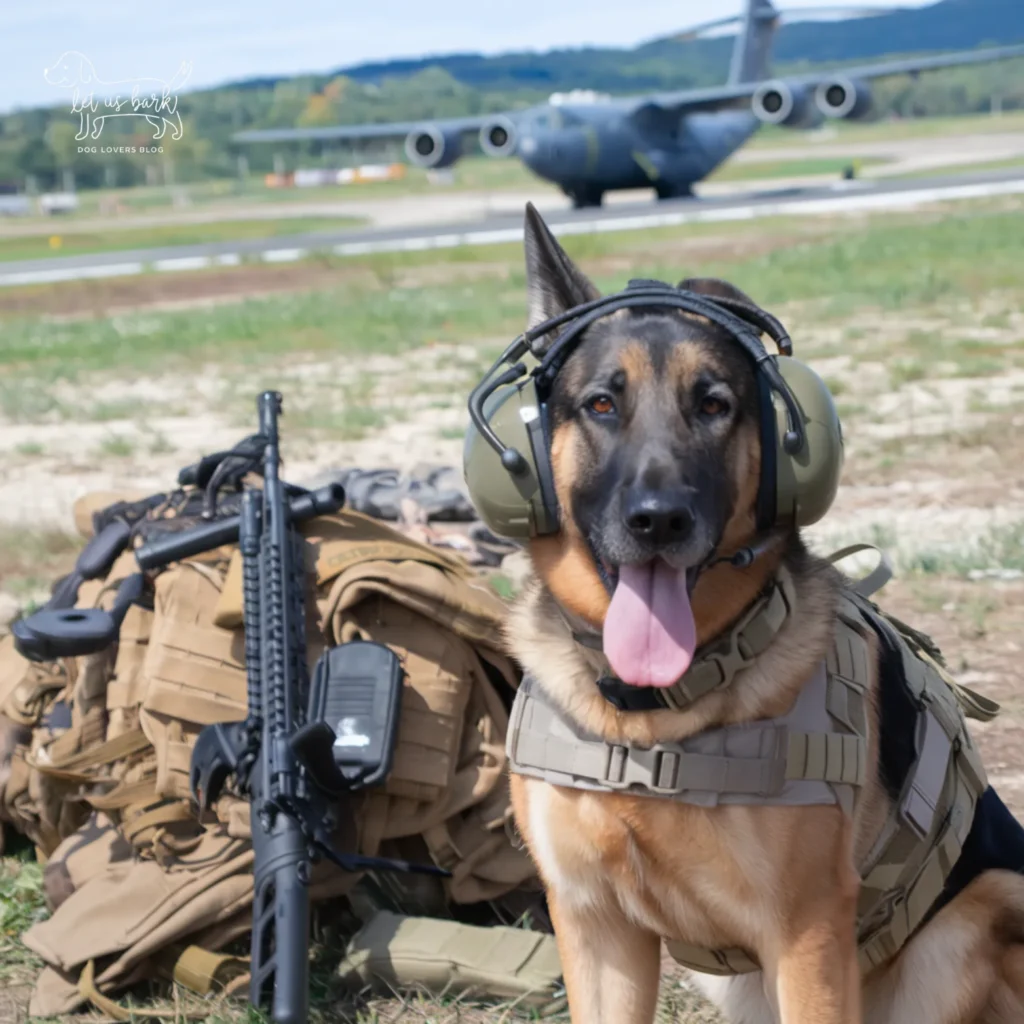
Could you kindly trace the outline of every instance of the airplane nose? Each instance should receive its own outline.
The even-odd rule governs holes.
[[[528,167],[539,175],[559,179],[575,174],[582,168],[585,151],[585,143],[580,133],[562,130],[558,132],[540,132],[524,136],[520,141],[519,154]]]
[[[522,138],[519,149],[520,155],[530,168],[540,174],[550,170],[555,156],[555,147],[550,139],[544,136],[534,134]]]

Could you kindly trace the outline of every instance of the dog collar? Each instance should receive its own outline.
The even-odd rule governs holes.
[[[698,650],[689,669],[677,682],[668,687],[639,687],[628,684],[610,674],[602,674],[596,681],[598,688],[607,701],[621,711],[646,711],[664,709],[685,710],[703,695],[728,687],[738,673],[750,667],[776,637],[789,617],[795,605],[795,593],[790,573],[781,566],[776,575],[732,627]],[[570,614],[560,609],[576,642],[595,650],[602,650],[601,635],[592,631],[579,629]]]

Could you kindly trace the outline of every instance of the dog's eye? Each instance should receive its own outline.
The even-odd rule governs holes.
[[[701,414],[710,417],[718,417],[723,415],[728,412],[729,406],[723,399],[713,396],[706,396],[700,403],[699,407]]]
[[[591,399],[588,404],[590,411],[598,415],[607,415],[615,411],[615,404],[611,397],[605,394],[601,394]]]

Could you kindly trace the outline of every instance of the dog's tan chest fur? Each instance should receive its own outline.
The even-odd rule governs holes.
[[[538,780],[514,776],[512,782],[516,815],[544,881],[560,902],[597,918],[623,915],[638,925],[662,937],[710,947],[761,947],[774,926],[769,916],[782,887],[794,885],[790,872],[777,877],[778,854],[793,843],[793,829],[787,809],[732,806],[708,809],[661,800],[563,789]],[[825,832],[836,831],[838,808],[818,808],[833,826]]]

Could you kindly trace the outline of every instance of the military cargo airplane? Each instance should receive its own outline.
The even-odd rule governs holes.
[[[556,101],[502,114],[445,119],[429,123],[391,123],[314,128],[250,130],[233,135],[234,142],[351,141],[405,137],[405,152],[412,165],[432,169],[450,167],[462,154],[467,136],[477,135],[482,152],[493,157],[517,155],[534,173],[558,185],[577,207],[599,206],[606,191],[652,187],[661,200],[690,195],[693,184],[705,178],[766,123],[802,129],[820,124],[825,118],[861,120],[871,112],[871,79],[1024,56],[1024,44],[792,75],[782,79],[769,79],[771,45],[781,14],[769,0],[747,0],[743,14],[691,29],[686,35],[740,21],[727,81],[723,86],[621,98],[586,96],[587,102],[553,96]]]

